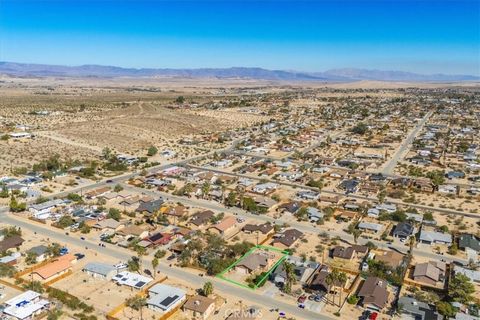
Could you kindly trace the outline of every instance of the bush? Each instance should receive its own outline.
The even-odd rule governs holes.
[[[347,302],[352,305],[356,305],[357,304],[359,300],[358,296],[354,295],[352,295],[348,297]]]

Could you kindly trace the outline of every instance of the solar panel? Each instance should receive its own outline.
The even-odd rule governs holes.
[[[138,282],[137,282],[135,286],[136,288],[140,288],[144,286],[145,284],[145,282],[144,281],[140,281]]]
[[[177,295],[176,295],[169,297],[165,298],[161,303],[160,301],[160,305],[167,307],[180,296]]]

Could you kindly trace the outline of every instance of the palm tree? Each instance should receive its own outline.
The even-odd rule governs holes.
[[[337,269],[333,269],[327,276],[325,280],[329,287],[333,287],[334,295],[336,294],[336,287],[340,287],[340,293],[339,298],[340,296],[339,306],[341,303],[341,294],[343,290],[343,287],[347,280],[347,275],[343,272],[338,271]],[[335,297],[332,298],[332,303],[335,304]]]
[[[156,270],[159,264],[159,262],[158,257],[157,259],[156,257],[152,259],[152,264],[153,272],[155,275],[156,271]]]
[[[342,300],[342,294],[346,281],[347,283],[348,278],[345,272],[339,272],[337,276],[338,285],[339,284],[340,284],[339,301],[339,306],[341,306]]]
[[[284,260],[283,265],[286,276],[286,280],[283,288],[285,293],[291,293],[291,290],[292,286],[296,281],[294,268],[292,264]]]
[[[410,239],[409,240],[409,252],[412,256],[413,252],[413,249],[415,245],[416,241],[416,239],[415,235],[411,235]]]
[[[126,300],[126,305],[134,310],[139,311],[140,315],[140,319],[143,320],[143,308],[146,304],[146,298],[141,296],[135,296]]]
[[[202,194],[202,198],[205,198],[208,194],[210,190],[210,183],[208,182],[206,182],[202,185],[201,190]]]
[[[352,232],[354,239],[354,243],[357,244],[358,238],[360,236],[361,232],[360,230],[356,229]]]

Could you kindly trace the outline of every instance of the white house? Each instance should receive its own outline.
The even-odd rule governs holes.
[[[34,316],[39,314],[43,311],[48,309],[50,304],[49,301],[41,298],[39,293],[29,290],[9,300],[4,303],[6,307],[4,308],[3,312],[14,319],[22,320],[27,319],[33,319]]]
[[[176,307],[186,300],[186,292],[178,288],[162,284],[156,284],[148,290],[149,295],[149,299],[147,301],[147,305],[149,309],[159,312],[168,312]]]

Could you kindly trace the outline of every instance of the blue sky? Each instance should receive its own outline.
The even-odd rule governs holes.
[[[436,1],[387,0],[287,1],[200,1],[54,0],[0,0],[0,61],[7,61],[72,65],[89,64],[115,65],[127,67],[160,67],[181,68],[251,66],[286,70],[321,71],[333,68],[352,67],[410,71],[424,73],[480,74],[480,0]]]

